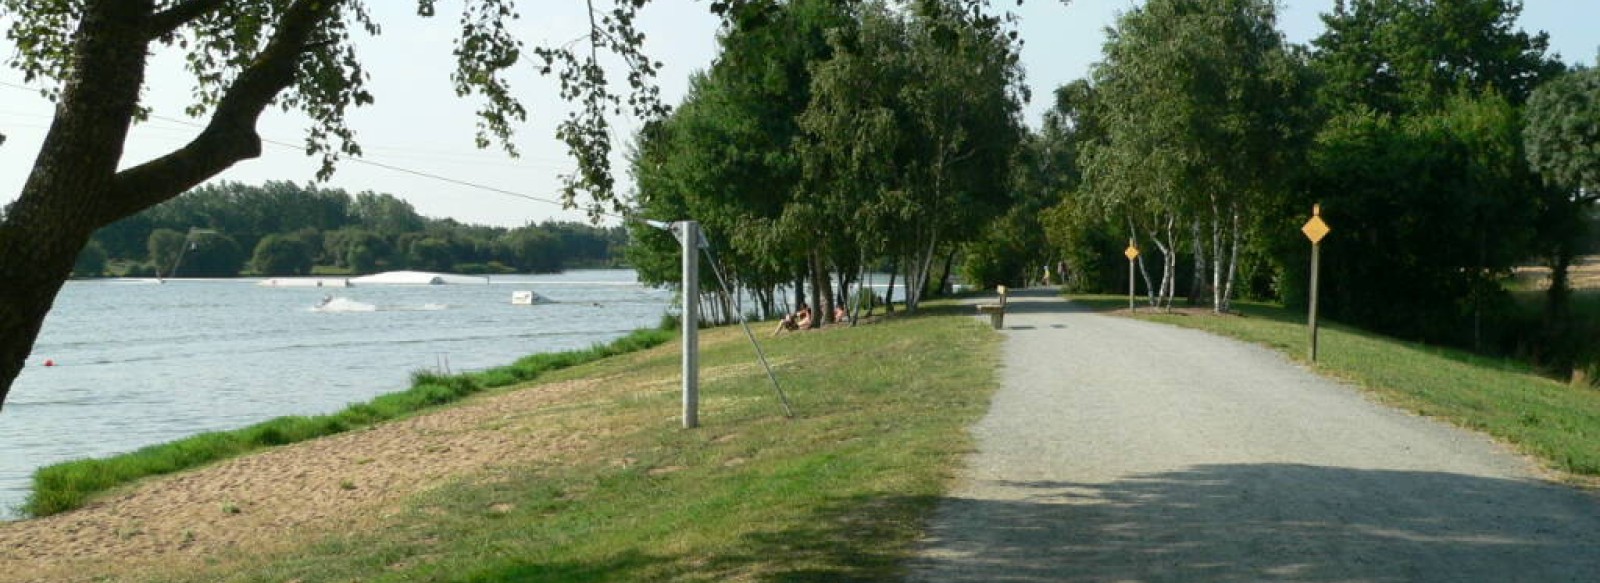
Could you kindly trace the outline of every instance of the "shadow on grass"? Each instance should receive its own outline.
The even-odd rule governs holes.
[[[1054,481],[990,483],[1003,489],[1002,500],[947,498],[929,535],[935,552],[913,561],[911,581],[1111,581],[1115,580],[1298,581],[1577,581],[1600,573],[1600,518],[1592,495],[1549,484],[1434,472],[1370,470],[1288,464],[1201,465],[1186,470],[1128,476],[1107,484]]]
[[[456,580],[467,583],[533,582],[548,583],[573,582],[637,581],[640,572],[666,561],[637,552],[628,552],[606,561],[580,564],[568,563],[541,564],[518,560],[510,560],[483,568]]]
[[[741,538],[738,552],[718,558],[712,563],[713,572],[734,573],[743,565],[764,564],[767,572],[755,573],[753,580],[775,583],[875,582],[896,579],[919,533],[920,517],[929,515],[940,499],[933,496],[860,496],[833,501],[818,509],[799,525],[786,529],[752,533]]]
[[[755,532],[741,536],[732,548],[707,557],[662,557],[629,551],[603,561],[587,563],[538,563],[522,559],[509,558],[452,580],[467,582],[537,581],[542,582],[581,582],[669,580],[740,580],[778,583],[873,582],[896,579],[918,533],[912,529],[938,504],[938,497],[884,497],[862,496],[828,502],[795,527]]]

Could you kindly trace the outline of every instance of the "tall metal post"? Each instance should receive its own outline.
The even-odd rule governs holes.
[[[1302,228],[1302,231],[1312,243],[1310,288],[1310,298],[1308,314],[1308,326],[1309,340],[1308,345],[1310,363],[1316,363],[1318,356],[1318,332],[1317,317],[1320,262],[1320,241],[1332,230],[1320,216],[1320,204],[1314,204],[1313,209],[1313,215]]]
[[[682,420],[685,430],[698,427],[698,322],[699,318],[698,261],[700,236],[697,221],[682,221],[677,223],[682,247],[682,346]]]
[[[1130,236],[1129,244],[1124,253],[1129,262],[1129,283],[1128,288],[1129,292],[1129,311],[1135,311],[1135,263],[1136,259],[1139,255],[1135,239]]]
[[[1318,356],[1318,329],[1317,318],[1320,260],[1320,242],[1313,243],[1311,266],[1310,300],[1308,325],[1309,331],[1309,358],[1312,363],[1316,363]]]

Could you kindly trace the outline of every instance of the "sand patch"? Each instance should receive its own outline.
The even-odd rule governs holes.
[[[123,574],[159,563],[166,570],[182,563],[230,553],[260,553],[284,548],[338,531],[358,531],[374,525],[406,499],[462,475],[497,467],[546,459],[579,450],[596,436],[596,429],[542,424],[542,410],[607,382],[605,378],[544,385],[479,399],[442,411],[228,460],[194,471],[152,479],[104,497],[80,510],[38,519],[0,524],[0,581],[88,580],[107,573]]]

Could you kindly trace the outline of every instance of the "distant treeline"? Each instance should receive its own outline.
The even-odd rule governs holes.
[[[204,185],[167,202],[98,230],[81,255],[73,274],[82,278],[106,275],[147,276],[178,277],[229,277],[243,274],[287,276],[317,273],[359,274],[398,269],[471,273],[512,273],[553,272],[576,266],[610,266],[620,257],[628,235],[623,227],[597,227],[575,222],[545,222],[512,229],[468,224],[420,216],[409,203],[387,193],[362,192],[353,196],[343,190],[270,181],[259,186],[225,182]]]

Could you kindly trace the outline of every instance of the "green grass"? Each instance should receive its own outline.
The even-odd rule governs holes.
[[[209,558],[212,567],[153,573],[163,580],[228,581],[876,581],[896,578],[963,455],[972,448],[965,428],[980,418],[996,385],[997,335],[960,310],[936,307],[917,317],[899,317],[871,325],[760,338],[798,415],[787,420],[748,343],[736,327],[702,333],[702,427],[690,431],[678,427],[677,344],[562,370],[541,380],[604,378],[605,382],[536,412],[531,424],[599,436],[541,462],[492,468],[411,499],[374,527],[322,536],[289,550],[262,554],[251,549]]]
[[[1484,357],[1460,351],[1410,343],[1359,330],[1324,323],[1320,326],[1317,371],[1359,384],[1391,404],[1488,433],[1542,459],[1555,468],[1583,476],[1600,476],[1600,391],[1571,386],[1539,376],[1530,366],[1513,360]],[[1275,348],[1298,361],[1307,362],[1309,340],[1304,314],[1269,305],[1237,303],[1244,317],[1168,314],[1141,311],[1138,318],[1204,330]],[[1126,308],[1126,297],[1074,296],[1072,300],[1103,310]]]
[[[329,415],[280,417],[237,430],[203,433],[177,441],[145,447],[129,453],[105,458],[74,460],[40,468],[34,474],[32,491],[20,511],[36,518],[80,508],[95,495],[145,477],[171,473],[266,448],[336,434],[456,401],[481,391],[528,381],[548,372],[658,345],[673,337],[670,331],[640,330],[610,343],[573,351],[531,355],[508,365],[478,372],[449,375],[415,372],[411,389],[380,396],[366,403],[353,404],[341,411]]]

